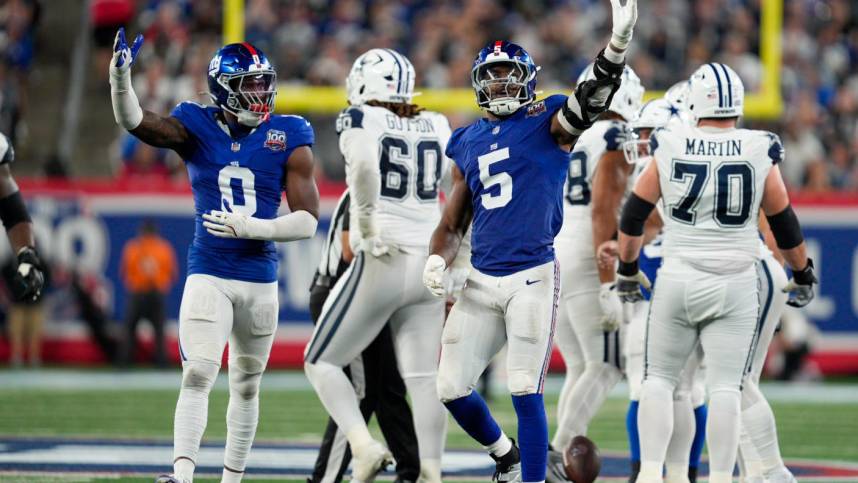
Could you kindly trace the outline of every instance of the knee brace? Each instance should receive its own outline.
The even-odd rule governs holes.
[[[213,363],[194,361],[186,361],[183,366],[182,388],[208,393],[215,383],[219,369],[218,365]]]

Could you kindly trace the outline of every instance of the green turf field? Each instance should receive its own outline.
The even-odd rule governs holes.
[[[172,417],[178,389],[73,389],[19,388],[15,389],[0,389],[0,437],[61,436],[114,438],[125,439],[132,438],[169,440],[172,436]],[[858,462],[858,402],[789,402],[782,400],[771,402],[777,418],[782,451],[785,459],[833,460]],[[267,389],[263,385],[257,441],[319,443],[327,415],[313,392],[308,389]],[[589,436],[604,450],[623,451],[627,449],[625,427],[626,400],[620,397],[611,397],[590,427]],[[223,441],[225,437],[225,415],[228,393],[220,385],[212,392],[206,440]],[[515,416],[508,396],[498,396],[490,405],[498,420],[509,432],[514,432]],[[452,448],[477,448],[451,419],[448,444]],[[52,477],[0,475],[1,481],[92,481],[80,476],[57,479]],[[546,394],[546,400],[550,424],[554,425],[556,394]],[[150,477],[121,477],[112,481],[151,481]],[[195,481],[218,481],[213,479],[200,478]]]

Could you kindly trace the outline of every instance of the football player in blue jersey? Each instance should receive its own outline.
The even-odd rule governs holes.
[[[454,132],[445,153],[454,160],[452,189],[440,224],[433,234],[423,277],[428,290],[441,297],[444,291],[443,274],[455,258],[464,230],[472,223],[472,271],[460,298],[453,306],[442,335],[442,351],[438,377],[438,394],[459,425],[491,453],[496,462],[495,481],[545,481],[548,446],[548,430],[542,395],[545,371],[547,367],[560,288],[553,244],[562,222],[562,196],[572,148],[578,137],[605,111],[618,88],[637,15],[636,0],[611,0],[613,19],[611,43],[596,56],[593,79],[584,81],[569,98],[558,94],[536,102],[537,67],[524,48],[506,41],[493,42],[479,52],[472,68],[472,86],[487,117]],[[518,419],[519,449],[500,429],[483,400],[473,389],[481,371],[506,342],[508,346],[507,362],[508,384]]]
[[[229,341],[229,403],[227,411],[227,438],[222,482],[237,482],[242,478],[257,424],[259,383],[272,346],[279,311],[277,283],[278,264],[274,241],[290,241],[312,237],[317,225],[319,198],[313,175],[313,129],[303,117],[272,115],[277,75],[264,54],[248,42],[225,45],[214,55],[208,68],[208,83],[214,107],[190,102],[180,103],[167,118],[142,109],[131,86],[130,68],[144,39],[139,35],[129,47],[122,29],[118,30],[110,70],[111,95],[116,122],[147,144],[175,150],[186,162],[195,202],[196,233],[188,254],[188,273],[180,310],[179,347],[183,365],[183,377],[174,420],[174,474],[160,477],[161,482],[191,482],[201,438],[207,422],[208,396],[217,376],[225,344]],[[284,189],[291,213],[277,216]]]

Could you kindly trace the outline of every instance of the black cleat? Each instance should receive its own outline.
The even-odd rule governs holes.
[[[698,472],[698,468],[694,467],[689,467],[688,472],[688,478],[690,483],[696,483],[697,481]]]
[[[520,453],[514,439],[512,441],[512,448],[504,455],[500,457],[489,455],[496,461],[496,468],[491,481],[517,483],[522,482],[521,465]]]

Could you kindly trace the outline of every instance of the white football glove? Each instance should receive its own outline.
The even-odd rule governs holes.
[[[260,237],[260,230],[257,224],[263,221],[243,214],[213,210],[211,213],[202,215],[204,220],[203,225],[209,233],[215,236],[223,238],[233,238],[254,239]]]
[[[423,273],[423,283],[432,294],[437,297],[441,297],[445,295],[444,282],[444,273],[446,269],[446,263],[443,257],[434,254],[429,256],[426,262]]]
[[[637,0],[611,0],[612,12],[612,34],[611,43],[616,47],[623,50],[627,49],[633,35],[633,31],[637,18]]]
[[[623,306],[616,289],[616,284],[612,282],[601,283],[599,297],[599,301],[603,314],[601,321],[602,330],[606,332],[611,332],[617,330],[623,320]]]
[[[366,253],[368,253],[377,258],[389,254],[389,246],[382,240],[380,236],[376,235],[371,237],[362,239],[360,243],[360,250]]]

